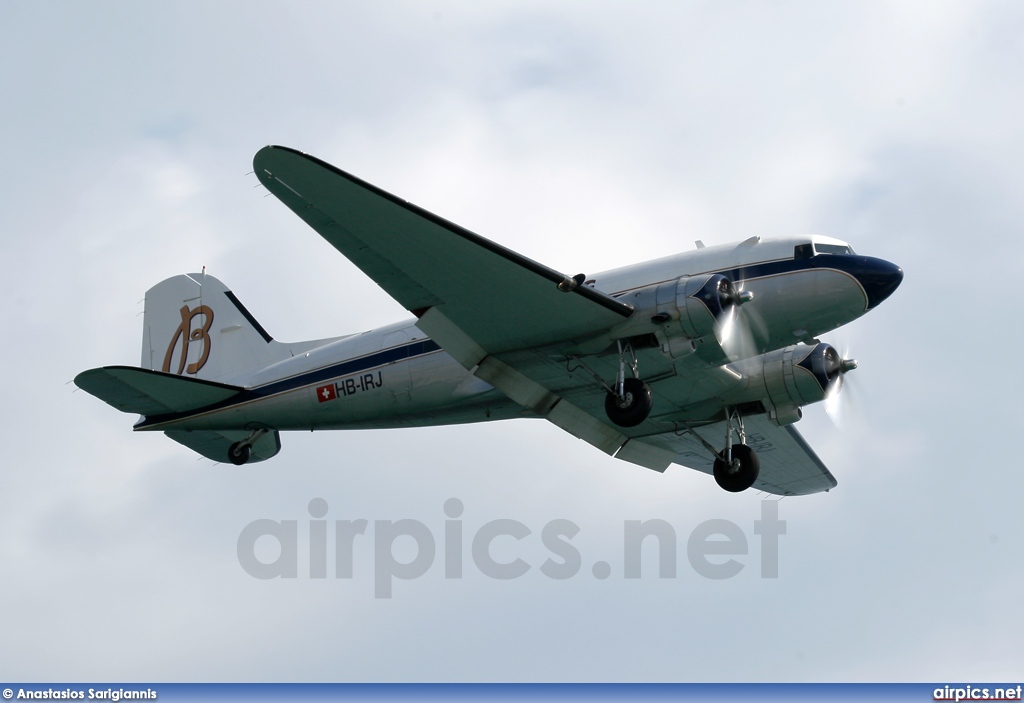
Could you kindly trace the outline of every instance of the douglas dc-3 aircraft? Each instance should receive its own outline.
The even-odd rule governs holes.
[[[752,487],[779,495],[811,494],[837,486],[833,476],[793,427],[804,407],[838,391],[844,375],[857,365],[814,337],[856,319],[885,300],[902,282],[903,270],[886,260],[856,255],[846,243],[823,236],[751,238],[737,244],[707,247],[594,275],[566,275],[513,252],[305,154],[271,145],[256,153],[253,170],[264,186],[416,317],[361,334],[295,343],[276,342],[225,285],[205,273],[174,276],[146,293],[141,367],[111,366],[82,372],[75,383],[121,411],[142,415],[134,429],[161,432],[206,457],[239,465],[271,458],[281,449],[279,431],[428,426],[526,417],[543,418],[614,457],[660,472],[674,462],[712,474],[721,487],[734,493]]]

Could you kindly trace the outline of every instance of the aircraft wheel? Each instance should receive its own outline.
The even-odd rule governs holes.
[[[233,465],[243,465],[250,459],[251,453],[251,447],[241,442],[235,442],[229,449],[228,454],[228,458]]]
[[[759,460],[756,454],[749,446],[735,443],[732,447],[733,466],[731,467],[722,460],[716,458],[713,471],[716,482],[725,490],[731,492],[741,492],[750,487],[757,479],[759,472]]]
[[[606,412],[610,420],[617,425],[624,427],[632,427],[640,424],[648,417],[653,406],[653,400],[650,387],[640,379],[632,378],[626,378],[623,385],[624,397],[620,398],[614,393],[609,393],[606,398]]]

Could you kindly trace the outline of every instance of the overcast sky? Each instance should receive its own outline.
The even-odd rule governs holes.
[[[1021,680],[1024,660],[1024,470],[1019,459],[1022,237],[1024,214],[1024,10],[1017,3],[569,3],[82,3],[0,3],[0,133],[5,135],[0,184],[4,335],[0,347],[4,457],[0,467],[0,680],[567,680]],[[760,578],[760,495],[724,493],[708,476],[676,466],[663,475],[614,460],[544,422],[518,421],[437,429],[285,434],[279,457],[247,468],[213,464],[158,434],[132,434],[133,419],[67,384],[80,370],[140,360],[142,295],[154,282],[203,267],[225,282],[277,340],[298,340],[360,331],[406,318],[406,312],[247,175],[254,152],[270,142],[301,149],[556,269],[591,272],[754,235],[826,233],[905,268],[905,283],[882,307],[828,338],[862,362],[851,378],[853,407],[841,432],[815,406],[798,426],[840,482],[831,493],[782,500],[778,579]],[[438,540],[438,557],[423,578],[394,582],[392,599],[374,598],[374,520],[419,519]],[[371,527],[356,543],[353,579],[312,580],[308,574],[307,504],[316,497],[328,502],[327,521],[367,518]],[[255,519],[299,521],[299,578],[259,580],[247,575],[235,556],[240,531]],[[734,579],[707,580],[688,565],[685,543],[698,524],[729,519],[744,532],[749,549]],[[623,521],[652,519],[670,522],[678,536],[677,576],[659,580],[655,548],[645,546],[642,579],[623,578]],[[533,531],[523,542],[495,541],[495,557],[532,564],[519,580],[490,580],[468,559],[471,537],[486,521],[515,518]],[[582,569],[564,582],[544,577],[541,529],[556,518],[575,522]],[[467,556],[463,579],[443,578],[444,502],[461,499]],[[612,565],[607,580],[591,576],[599,559]],[[395,554],[413,554],[408,537]]]

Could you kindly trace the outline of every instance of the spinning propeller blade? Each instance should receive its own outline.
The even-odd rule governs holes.
[[[839,375],[824,402],[826,413],[834,425],[841,430],[848,428],[855,405],[854,398],[857,394],[853,390],[854,385],[846,377],[846,373],[858,367],[858,361],[849,357],[849,346],[844,344],[838,358],[838,366]]]
[[[753,292],[743,291],[743,281],[738,284],[732,284],[728,293],[730,305],[727,314],[722,321],[720,338],[722,346],[731,362],[755,356],[760,353],[755,336],[755,331],[763,338],[767,337],[767,332],[763,317],[749,304],[753,299]]]

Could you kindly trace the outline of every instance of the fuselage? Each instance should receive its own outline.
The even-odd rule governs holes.
[[[299,353],[264,367],[217,380],[246,388],[243,396],[197,413],[146,418],[136,425],[137,430],[219,430],[256,429],[301,430],[405,427],[465,423],[533,415],[463,367],[417,327],[415,318],[369,331],[316,343],[294,344]],[[754,298],[744,307],[750,311],[753,355],[804,342],[859,317],[885,299],[899,284],[903,272],[889,261],[856,255],[843,241],[817,235],[753,240],[700,249],[589,276],[584,283],[628,303],[650,285],[705,273],[722,273]],[[723,360],[720,383],[711,375],[705,389],[696,384],[686,397],[669,398],[675,409],[696,408],[738,384],[740,375]]]

